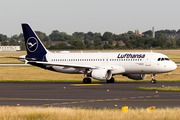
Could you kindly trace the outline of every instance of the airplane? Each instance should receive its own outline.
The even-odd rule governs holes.
[[[114,83],[114,75],[120,75],[125,76],[133,80],[142,80],[146,78],[146,74],[151,74],[152,79],[150,83],[156,83],[155,74],[171,72],[177,68],[177,65],[172,61],[165,55],[160,53],[148,52],[108,52],[86,53],[81,52],[79,53],[71,53],[68,51],[62,51],[58,53],[53,53],[47,50],[44,46],[41,41],[36,34],[32,29],[28,23],[22,23],[22,28],[25,41],[26,51],[27,49],[27,55],[25,55],[18,57],[19,60],[31,65],[57,72],[72,74],[83,74],[87,76],[83,79],[83,83],[91,83],[91,78],[98,80],[105,81],[108,83]]]

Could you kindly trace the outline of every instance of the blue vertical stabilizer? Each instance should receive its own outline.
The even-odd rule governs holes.
[[[30,55],[45,55],[47,52],[46,48],[44,46],[36,34],[32,29],[29,24],[25,23],[23,23],[22,26],[24,36],[26,49],[27,50],[27,54]]]

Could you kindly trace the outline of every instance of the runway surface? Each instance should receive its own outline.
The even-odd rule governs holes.
[[[79,82],[67,82],[69,83],[61,82],[4,82],[0,82],[0,106],[4,105],[15,106],[19,104],[22,106],[41,106],[46,107],[50,106],[59,107],[85,107],[102,108],[106,107],[107,108],[115,108],[115,105],[117,105],[117,108],[121,108],[123,106],[128,106],[132,108],[138,107],[139,108],[146,108],[151,106],[155,106],[160,108],[169,107],[176,107],[176,106],[180,107],[180,92],[161,91],[155,92],[157,91],[139,90],[134,89],[139,86],[154,87],[161,87],[162,85],[167,86],[180,86],[180,82],[157,82],[156,84],[152,84],[149,82],[121,82],[110,84],[100,82],[96,83],[88,84],[83,84]]]

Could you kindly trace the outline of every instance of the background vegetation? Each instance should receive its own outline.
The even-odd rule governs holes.
[[[71,35],[66,34],[68,33],[57,31],[59,30],[53,30],[51,34],[50,35],[46,35],[46,34],[40,31],[36,31],[36,32],[39,37],[43,42],[47,48],[51,50],[66,49],[82,49],[80,50],[87,49],[175,49],[180,48],[180,30],[176,31],[177,30],[164,30],[156,31],[155,34],[156,38],[152,38],[152,31],[150,30],[143,32],[142,35],[136,34],[132,31],[128,31],[127,33],[119,34],[114,34],[110,32],[106,32],[102,34],[100,33],[94,32],[96,33],[90,32],[85,33],[83,32],[75,32]],[[7,45],[20,45],[22,50],[26,50],[25,49],[23,34],[21,32],[21,34],[8,37],[6,35],[0,34],[0,43],[2,46]]]

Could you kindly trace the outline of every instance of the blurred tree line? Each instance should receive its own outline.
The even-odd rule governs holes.
[[[175,49],[180,48],[180,37],[176,39],[171,38],[167,38],[166,35],[173,35],[180,34],[180,28],[178,31],[174,30],[164,30],[156,31],[155,34],[156,38],[152,38],[152,31],[150,30],[143,32],[141,36],[136,35],[133,31],[129,31],[126,33],[121,34],[117,35],[110,32],[106,32],[103,34],[95,32],[96,33],[90,32],[85,33],[83,32],[75,32],[71,35],[68,35],[68,34],[64,32],[60,32],[57,30],[52,31],[51,35],[46,35],[46,34],[40,31],[35,31],[38,36],[42,41],[46,47],[46,48],[51,50],[74,49]],[[21,46],[21,50],[25,50],[24,38],[22,32],[21,34],[8,37],[6,35],[0,34],[0,45],[3,46],[11,46],[16,45]]]

